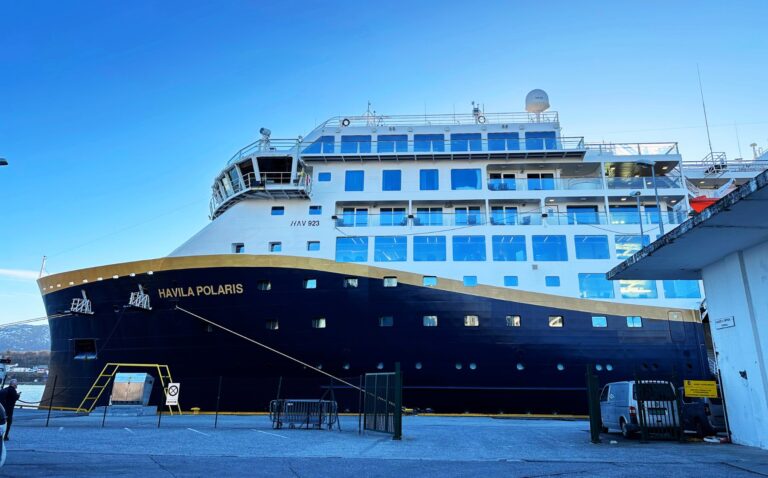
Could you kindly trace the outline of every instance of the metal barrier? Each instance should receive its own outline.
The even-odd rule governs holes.
[[[642,441],[646,441],[650,438],[665,438],[682,440],[684,436],[681,425],[679,403],[676,396],[676,390],[672,381],[662,380],[635,380],[633,392],[638,403],[638,419]]]
[[[269,415],[274,429],[278,429],[287,424],[289,428],[313,428],[320,429],[325,427],[330,431],[335,424],[340,427],[338,420],[338,406],[336,401],[327,400],[305,399],[278,399],[270,401]]]
[[[402,436],[402,381],[399,363],[396,364],[395,372],[366,374],[364,390],[360,393],[364,394],[362,420],[362,428],[367,430],[392,434],[394,440],[400,440]]]

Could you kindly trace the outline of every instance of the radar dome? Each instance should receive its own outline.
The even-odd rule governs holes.
[[[541,113],[548,109],[550,105],[547,93],[540,89],[534,89],[527,94],[526,99],[526,111],[530,113]]]

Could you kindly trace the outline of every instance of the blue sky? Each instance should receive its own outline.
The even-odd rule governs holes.
[[[560,112],[565,135],[582,136],[591,141],[678,141],[685,160],[699,160],[707,151],[695,64],[702,70],[714,148],[738,157],[737,129],[743,157],[751,157],[750,142],[768,147],[768,112],[766,2],[472,2],[347,2],[143,2],[8,2],[0,3],[0,155],[12,164],[0,170],[0,323],[45,315],[34,280],[43,254],[49,257],[48,272],[164,256],[206,224],[212,178],[236,150],[257,138],[259,126],[271,127],[275,138],[305,134],[326,117],[363,112],[369,99],[380,114],[469,111],[471,100],[483,102],[487,111],[522,111],[525,93],[538,87],[548,91],[553,109]]]

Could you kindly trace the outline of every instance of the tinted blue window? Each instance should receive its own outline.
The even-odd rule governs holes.
[[[660,216],[659,215],[658,208],[654,205],[646,205],[644,207],[646,220],[650,223],[654,224],[658,224]],[[652,182],[650,184],[652,187]]]
[[[284,207],[282,206],[273,206],[271,209],[271,215],[275,216],[279,216],[284,215]]]
[[[309,215],[321,215],[322,213],[322,206],[320,205],[310,205],[309,208]]]
[[[451,186],[452,190],[477,190],[481,189],[481,169],[451,169]]]
[[[532,235],[533,255],[535,261],[568,261],[566,241],[565,235]]]
[[[649,237],[646,235],[643,236],[642,241],[639,235],[615,235],[615,246],[617,257],[617,259],[625,259],[630,257],[635,253],[642,249],[643,246],[649,244]]]
[[[604,235],[576,235],[574,238],[575,243],[576,257],[578,259],[609,259],[610,255],[608,243],[608,237]]]
[[[407,225],[407,217],[405,212],[405,208],[380,208],[380,226],[403,226]]]
[[[546,276],[545,279],[545,285],[548,287],[559,287],[560,285],[560,277],[558,276]]]
[[[517,133],[488,133],[488,150],[495,151],[518,150],[520,149],[519,134]]]
[[[517,224],[517,220],[518,212],[516,207],[502,206],[491,206],[491,225],[513,225]]]
[[[494,235],[492,238],[492,252],[494,261],[527,261],[525,236],[519,235]]]
[[[319,251],[320,249],[320,242],[318,241],[308,241],[307,244],[307,250],[310,251]]]
[[[485,240],[485,236],[453,236],[453,261],[486,261]]]
[[[567,206],[566,210],[568,219],[568,224],[600,224],[599,218],[600,219],[597,206]]]
[[[303,152],[305,154],[334,153],[334,143],[335,139],[334,136],[322,136],[304,149]]]
[[[585,298],[614,298],[613,282],[606,279],[605,274],[595,273],[580,273],[578,276],[580,293],[580,297]]]
[[[442,208],[435,207],[433,208],[417,208],[416,216],[414,219],[414,225],[420,226],[429,225],[443,225],[443,217]]]
[[[398,262],[407,260],[407,236],[377,236],[374,240],[374,261],[379,262]]]
[[[368,237],[356,237],[348,236],[346,237],[337,237],[336,242],[336,262],[366,262],[368,259]]]
[[[371,135],[349,135],[341,137],[341,153],[371,153]]]
[[[528,173],[527,176],[527,186],[529,190],[554,190],[555,188],[554,175],[551,173]]]
[[[318,181],[321,182],[327,182],[331,181],[331,173],[329,172],[320,172],[318,175]]]
[[[620,280],[619,285],[622,298],[657,298],[658,296],[656,285],[656,281],[652,280]]]
[[[401,191],[401,170],[384,170],[382,173],[382,191]]]
[[[413,251],[413,261],[446,261],[446,236],[414,236]]]
[[[441,152],[445,150],[444,136],[441,134],[416,134],[414,137],[414,151],[419,152]]]
[[[519,282],[518,281],[518,276],[504,276],[504,286],[511,287],[517,287]]]
[[[377,140],[377,151],[381,153],[392,152],[408,152],[408,139],[407,135],[378,135]]]
[[[420,190],[439,190],[439,174],[437,169],[421,169],[420,172]]]
[[[458,151],[478,151],[482,149],[481,137],[481,133],[462,133],[460,134],[451,134],[451,151],[457,152]]]
[[[640,217],[636,206],[610,206],[609,210],[610,212],[611,224],[639,224]]]
[[[478,282],[477,277],[475,276],[463,276],[463,285],[466,286],[477,286]]]
[[[525,134],[526,148],[528,150],[540,150],[544,149],[551,150],[556,148],[556,135],[554,131],[548,132],[528,132]]]
[[[346,171],[345,176],[345,191],[363,191],[364,183],[364,171],[358,170],[353,171]]]
[[[663,283],[664,293],[666,298],[701,298],[701,294],[699,284],[699,282],[695,280],[665,280]]]

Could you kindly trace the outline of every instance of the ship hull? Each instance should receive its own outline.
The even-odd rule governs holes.
[[[92,281],[44,293],[51,332],[51,369],[43,403],[53,397],[54,406],[78,407],[106,363],[168,364],[174,380],[181,383],[182,409],[264,411],[274,397],[317,398],[332,391],[343,411],[358,409],[359,393],[350,386],[359,384],[361,374],[392,370],[400,362],[404,376],[403,405],[443,412],[586,413],[585,371],[590,366],[602,383],[634,378],[637,374],[696,379],[708,376],[702,327],[699,322],[644,319],[641,328],[628,328],[625,315],[569,309],[556,301],[529,303],[485,295],[467,287],[467,293],[406,283],[384,288],[381,278],[356,275],[358,287],[344,287],[348,273],[314,268],[257,266],[187,267]],[[68,313],[72,299],[85,290],[94,314]],[[151,310],[128,306],[128,299],[140,284],[149,295]],[[93,340],[97,353],[89,358],[79,349],[84,340]],[[593,314],[607,317],[607,328],[592,327]],[[549,327],[548,317],[563,315],[564,328]],[[464,326],[465,315],[478,315],[478,327]],[[521,316],[520,327],[506,326],[507,315]],[[162,404],[162,390],[156,385],[150,403]],[[437,327],[424,327],[423,316],[437,316]],[[344,381],[335,381],[296,361],[316,367]],[[392,327],[380,327],[379,317],[392,316]],[[317,289],[304,289],[305,279],[316,279]],[[325,318],[326,328],[316,328],[311,325],[318,318]],[[277,330],[268,329],[266,321],[277,321]],[[105,393],[99,403],[109,400]]]

